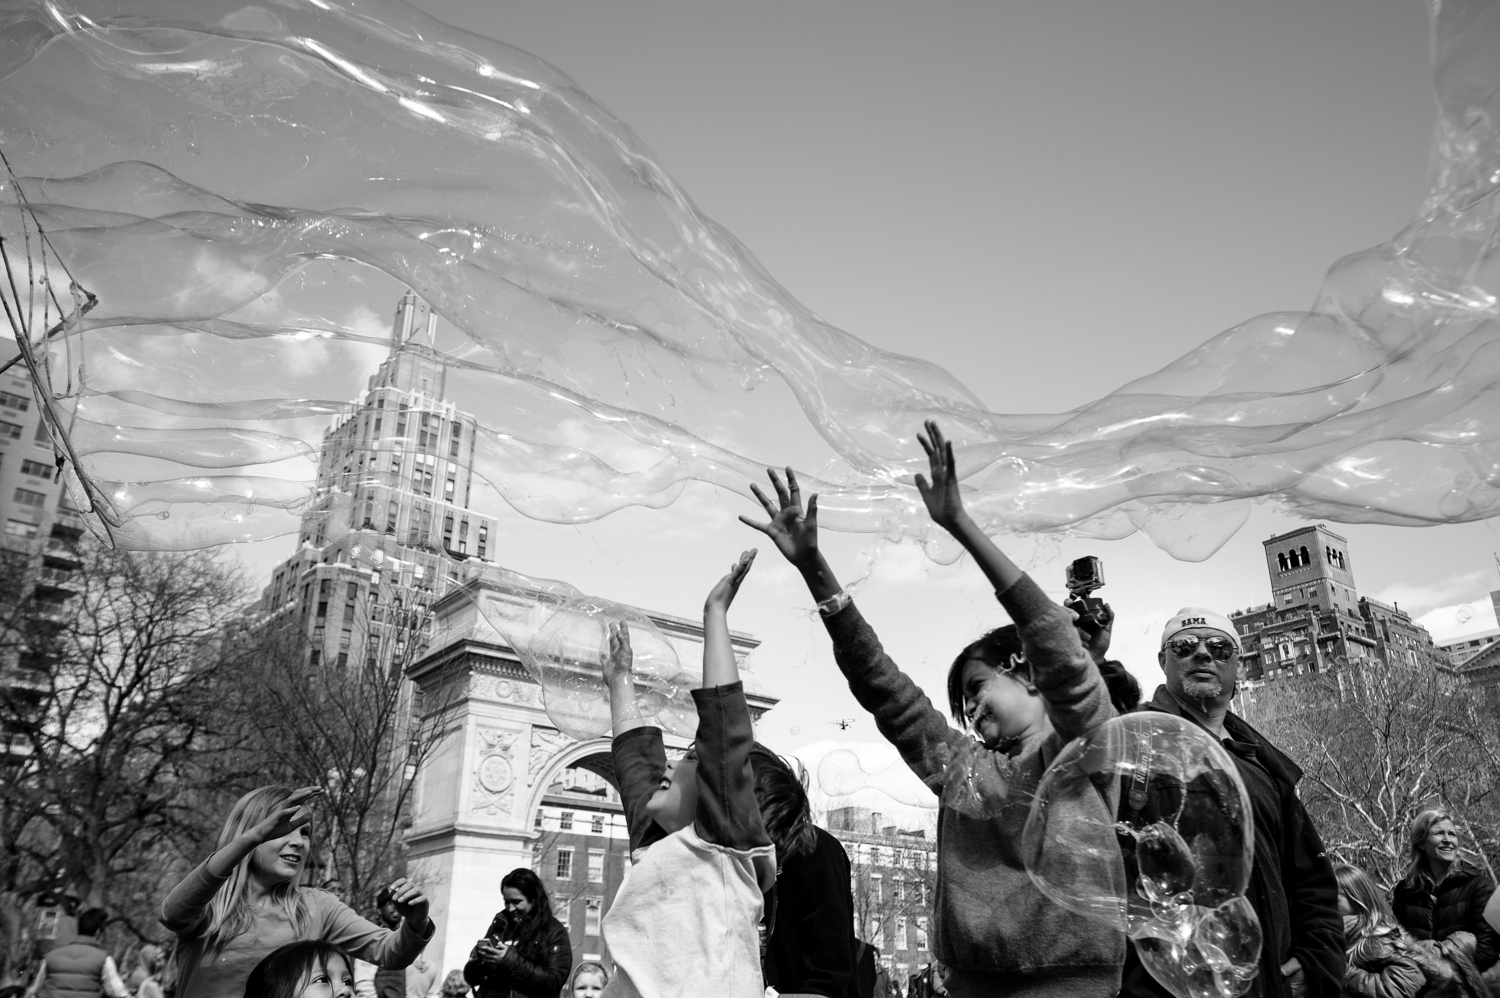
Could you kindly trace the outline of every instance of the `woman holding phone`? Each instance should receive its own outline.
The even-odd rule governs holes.
[[[478,998],[555,998],[567,982],[572,964],[571,946],[567,930],[553,915],[549,898],[540,880],[531,869],[519,868],[507,873],[501,884],[504,909],[495,916],[484,938],[477,943],[463,972],[465,981],[477,989]]]

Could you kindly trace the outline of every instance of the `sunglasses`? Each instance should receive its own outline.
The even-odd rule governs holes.
[[[1187,658],[1193,655],[1201,643],[1207,650],[1214,661],[1224,662],[1233,657],[1237,650],[1233,641],[1226,637],[1218,636],[1203,637],[1196,635],[1184,635],[1171,639],[1166,646],[1177,658]]]

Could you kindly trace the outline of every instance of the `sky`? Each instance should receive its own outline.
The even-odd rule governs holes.
[[[1413,217],[1424,193],[1433,112],[1424,4],[1415,0],[1159,0],[893,3],[880,0],[759,0],[755,3],[573,0],[419,0],[437,18],[525,49],[559,67],[633,128],[704,212],[734,232],[785,287],[825,319],[883,349],[921,356],[955,372],[995,412],[1053,412],[1084,404],[1167,363],[1216,333],[1263,312],[1308,308],[1329,265],[1341,256],[1387,240]],[[513,516],[501,522],[499,562],[529,575],[563,579],[588,592],[682,616],[697,616],[703,595],[744,546],[762,552],[730,621],[763,641],[752,660],[756,681],[783,700],[761,725],[762,740],[814,762],[833,745],[855,749],[873,772],[894,758],[846,689],[801,583],[764,540],[734,518],[756,510],[741,498],[699,485],[666,510],[627,509],[588,526],[556,526]],[[1087,553],[1101,556],[1118,621],[1114,651],[1150,690],[1161,679],[1155,660],[1161,623],[1185,604],[1231,611],[1269,600],[1261,541],[1304,522],[1263,504],[1235,537],[1205,563],[1178,563],[1139,535],[1117,542],[1003,537],[1000,543],[1060,599],[1065,562]],[[856,535],[824,535],[829,559],[842,579],[861,578],[857,599],[893,657],[941,704],[947,664],[963,644],[1006,619],[971,562],[937,567],[915,550]],[[1500,526],[1490,522],[1427,528],[1341,526],[1360,593],[1396,603],[1428,624],[1440,640],[1496,627],[1487,593],[1496,587]],[[258,574],[292,550],[286,538],[240,551]],[[383,315],[395,302],[370,302]]]

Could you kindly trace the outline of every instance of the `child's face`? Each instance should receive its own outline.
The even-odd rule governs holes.
[[[315,969],[311,977],[300,993],[299,998],[353,998],[354,990],[352,972],[342,957],[335,955],[328,960],[326,966]]]
[[[255,879],[265,884],[278,884],[293,880],[301,873],[310,852],[310,836],[306,825],[292,831],[289,835],[264,842],[251,853],[250,872]]]
[[[1355,910],[1344,893],[1341,890],[1338,895],[1338,911],[1341,916],[1347,916],[1355,914]]]
[[[698,792],[696,777],[697,762],[696,745],[690,746],[686,754],[676,762],[669,765],[664,775],[661,785],[652,795],[646,804],[646,812],[658,825],[668,832],[673,832],[689,826],[695,818]]]
[[[580,973],[573,983],[572,998],[599,998],[603,994],[604,982],[599,974],[591,971]]]
[[[965,713],[977,735],[986,747],[993,748],[1002,740],[1024,734],[1045,718],[1045,710],[1040,697],[1035,690],[1012,674],[1001,672],[981,659],[970,659],[964,666],[961,685]]]

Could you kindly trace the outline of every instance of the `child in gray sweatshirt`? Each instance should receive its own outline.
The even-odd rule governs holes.
[[[817,547],[816,495],[803,510],[797,479],[788,468],[786,484],[770,471],[778,505],[752,486],[771,521],[740,520],[768,535],[806,581],[833,640],[836,660],[855,696],[910,767],[940,798],[933,955],[949,968],[947,987],[955,998],[996,995],[1059,998],[1114,998],[1126,952],[1124,932],[1064,909],[1044,896],[1028,878],[1022,858],[1022,834],[1037,783],[1064,744],[1116,716],[1101,674],[1079,639],[1072,613],[1052,601],[982,533],[963,508],[951,446],[932,421],[919,439],[929,458],[932,482],[918,474],[916,481],[930,515],[973,555],[1015,623],[973,643],[955,663],[949,686],[973,735],[950,726],[943,714],[886,655],[876,635],[840,587]],[[1087,819],[1112,823],[1116,802],[1101,797]],[[1124,894],[1123,864],[1118,889]]]

